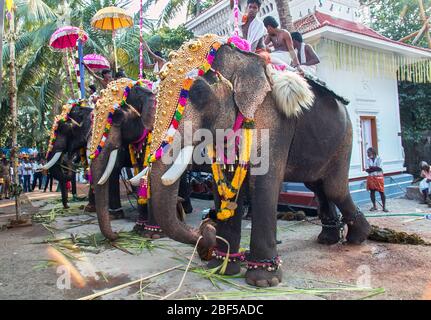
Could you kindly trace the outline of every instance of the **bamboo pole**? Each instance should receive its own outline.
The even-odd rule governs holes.
[[[416,31],[398,40],[398,41],[403,42],[404,42],[416,36],[419,32],[419,31],[420,30]]]
[[[182,265],[178,265],[171,268],[165,270],[146,277],[126,283],[106,290],[90,295],[77,299],[80,300],[92,300],[101,296],[120,290],[135,284],[137,284],[155,277],[166,273],[180,268],[184,266]]]

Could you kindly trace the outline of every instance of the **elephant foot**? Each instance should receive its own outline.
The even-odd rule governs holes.
[[[141,234],[144,229],[143,225],[139,223],[136,223],[133,228],[132,231],[133,232],[138,234],[141,235]]]
[[[330,245],[338,243],[340,240],[340,230],[334,226],[334,228],[326,227],[322,227],[322,230],[318,237],[318,242],[319,244]]]
[[[348,221],[346,222],[348,226],[348,230],[346,238],[347,242],[351,244],[360,244],[364,242],[368,237],[371,232],[371,227],[364,215],[360,212],[358,212],[353,219],[354,220]]]
[[[87,212],[96,212],[96,208],[94,204],[92,204],[88,203],[84,208],[84,211]]]
[[[262,269],[248,269],[245,275],[246,283],[252,286],[261,287],[272,287],[277,286],[281,283],[282,279],[282,272],[280,268],[274,271],[269,271]]]
[[[122,210],[115,211],[111,211],[109,212],[110,220],[116,220],[123,219],[125,218],[125,214],[123,210],[121,209]]]
[[[159,226],[144,224],[142,230],[140,234],[142,237],[154,240],[155,240],[167,237],[166,236],[163,232],[161,228]]]
[[[162,232],[154,232],[146,230],[142,230],[140,233],[140,235],[144,238],[150,239],[153,240],[162,239],[160,238],[164,238],[167,236]]]
[[[241,271],[241,267],[240,262],[228,262],[224,275],[235,275],[240,273]],[[213,258],[215,259],[210,260],[207,265],[208,269],[212,269],[220,267],[223,263],[225,261],[217,259]],[[216,273],[221,274],[219,269]]]

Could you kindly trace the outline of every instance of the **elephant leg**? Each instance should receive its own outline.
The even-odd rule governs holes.
[[[62,202],[64,209],[68,209],[69,208],[68,203],[68,192],[66,186],[66,179],[63,179],[59,180],[60,191],[61,191]]]
[[[121,205],[120,188],[120,183],[119,179],[120,175],[120,168],[116,167],[111,174],[108,182],[109,184],[109,212],[111,220],[119,219],[123,219],[125,215]]]
[[[193,208],[191,203],[190,196],[191,191],[190,188],[190,184],[187,177],[187,173],[184,173],[181,178],[180,181],[180,185],[178,194],[179,196],[180,197],[184,199],[184,201],[182,201],[182,205],[184,210],[186,214],[189,214],[193,212]]]
[[[144,224],[147,222],[148,218],[148,206],[147,204],[143,205],[139,205],[138,203],[138,218],[133,229],[133,231],[139,234],[143,234],[144,232]]]
[[[229,253],[235,256],[230,258],[226,270],[224,274],[229,275],[234,275],[240,273],[241,269],[240,263],[240,259],[233,258],[239,253],[241,234],[241,228],[244,199],[247,192],[245,186],[241,190],[237,202],[238,206],[233,217],[225,221],[217,221],[217,235],[229,242]],[[217,238],[217,246],[215,252],[214,250],[215,256],[208,262],[208,268],[212,269],[220,266],[224,260],[224,255],[227,251],[227,244],[223,241]],[[214,193],[216,208],[220,208],[220,199],[216,191]]]
[[[340,242],[340,234],[338,224],[338,217],[334,203],[330,202],[324,192],[322,182],[320,181],[313,183],[305,183],[306,187],[313,191],[317,197],[319,205],[318,212],[319,217],[323,225],[322,230],[318,237],[318,243],[330,245]]]
[[[265,176],[260,176],[252,177],[251,188],[252,189],[251,200],[253,208],[251,237],[250,246],[250,252],[247,258],[247,263],[246,282],[250,285],[261,287],[276,286],[282,281],[282,270],[274,264],[274,270],[258,266],[270,261],[276,261],[278,256],[276,246],[276,228],[277,222],[276,213],[278,196],[280,189],[281,177],[276,173],[269,173]]]
[[[166,237],[166,236],[162,229],[158,229],[160,228],[159,224],[156,221],[154,217],[151,213],[151,211],[146,204],[145,208],[147,208],[143,212],[143,217],[148,217],[143,221],[145,221],[141,230],[140,233],[142,237],[152,239],[158,239]],[[159,230],[151,230],[153,229],[157,229]]]
[[[96,212],[95,200],[94,189],[92,185],[90,185],[88,193],[88,197],[89,201],[87,205],[85,206],[84,211],[87,212]]]
[[[324,181],[324,191],[330,201],[334,202],[335,204],[341,212],[343,217],[343,222],[347,224],[348,228],[348,232],[346,238],[347,242],[353,244],[360,244],[367,239],[371,231],[371,227],[363,214],[354,203],[351,197],[348,186],[348,180],[339,179],[335,176]]]
[[[71,192],[72,190],[72,195],[74,200],[77,199],[77,190],[76,177],[76,173],[74,172],[72,173],[71,184],[72,188]]]

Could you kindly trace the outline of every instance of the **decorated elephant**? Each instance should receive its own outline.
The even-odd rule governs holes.
[[[340,240],[339,223],[335,206],[341,211],[343,224],[348,224],[347,243],[361,244],[370,232],[369,224],[353,203],[348,186],[348,175],[352,144],[352,126],[345,105],[329,91],[313,82],[307,83],[301,76],[290,72],[279,73],[271,70],[258,55],[241,51],[229,44],[223,43],[217,36],[207,35],[186,44],[177,52],[170,56],[170,62],[161,73],[163,78],[159,87],[155,125],[151,143],[150,164],[142,174],[146,174],[151,186],[150,207],[156,221],[168,236],[180,242],[194,244],[198,241],[201,248],[214,248],[215,257],[209,262],[209,267],[219,266],[227,253],[227,247],[223,239],[229,243],[230,258],[226,274],[239,274],[241,261],[247,262],[246,283],[261,287],[277,285],[283,279],[276,247],[276,210],[282,180],[303,182],[316,193],[319,201],[319,215],[324,225],[318,238],[319,242],[330,244]],[[212,165],[218,171],[216,182],[221,195],[216,232],[210,225],[204,225],[198,230],[187,226],[175,218],[176,195],[179,184],[178,180],[192,158],[193,148],[201,141],[187,142],[180,153],[181,160],[177,161],[170,167],[162,161],[173,140],[173,133],[177,130],[184,137],[185,122],[193,123],[193,133],[198,129],[204,128],[210,130],[215,137],[217,129],[231,129],[239,125],[243,128],[245,141],[250,141],[250,129],[253,125],[257,132],[268,131],[267,145],[269,152],[266,160],[268,167],[265,173],[260,175],[243,174],[238,180],[229,183],[219,177],[230,177],[221,165]],[[238,253],[241,234],[241,217],[239,213],[241,200],[248,191],[253,209],[250,251],[245,255]],[[236,167],[235,173],[255,168],[246,157]],[[261,133],[253,147],[254,151],[262,152],[265,145]],[[247,176],[248,180],[240,181]]]
[[[68,193],[66,187],[66,182],[69,181],[75,182],[76,180],[72,167],[72,162],[82,161],[84,166],[87,166],[86,153],[87,142],[91,131],[91,118],[93,109],[87,106],[85,100],[70,102],[64,106],[60,115],[55,118],[48,147],[47,162],[43,169],[49,169],[52,176],[59,181],[62,199],[63,207],[68,209]],[[118,179],[116,184],[114,180],[110,185],[109,207],[114,217],[123,214],[120,200]],[[94,192],[90,186],[89,195],[89,203],[84,209],[89,212],[95,212]]]
[[[127,150],[134,167],[141,167],[145,160],[145,154],[148,150],[146,142],[149,134],[153,129],[154,118],[156,107],[154,94],[151,89],[152,83],[146,80],[133,81],[125,78],[110,83],[107,89],[102,91],[102,95],[95,108],[94,123],[91,141],[89,145],[92,177],[95,191],[96,205],[100,228],[103,235],[108,239],[115,240],[117,236],[112,230],[107,214],[107,202],[109,194],[106,187],[106,181],[114,176],[113,171],[122,167],[119,155],[119,150]],[[163,232],[157,227],[155,222],[148,210],[146,202],[142,200],[138,193],[138,205],[139,217],[133,230],[145,237],[156,239],[163,236]],[[176,198],[176,218],[184,220],[184,213],[190,213],[193,209],[190,202],[186,175],[180,179],[181,187]],[[137,175],[131,181],[132,186],[139,187],[141,175]]]

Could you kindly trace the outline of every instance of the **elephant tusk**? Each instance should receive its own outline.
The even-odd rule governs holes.
[[[192,159],[194,147],[192,146],[185,146],[180,152],[173,164],[165,174],[161,178],[163,185],[169,186],[175,183],[179,179],[186,169]]]
[[[132,186],[138,186],[140,185],[140,181],[143,176],[145,176],[148,170],[148,167],[147,167],[135,176],[129,180]]]
[[[42,167],[43,170],[47,170],[51,168],[51,167],[55,165],[55,164],[60,158],[62,154],[62,152],[56,152],[55,154],[49,162]]]
[[[81,124],[74,120],[75,119],[69,118],[71,122],[75,125],[79,127],[81,127]]]
[[[118,153],[118,149],[114,149],[110,154],[108,162],[105,170],[102,176],[98,182],[98,185],[102,185],[106,183],[108,180],[114,168],[117,158]]]

